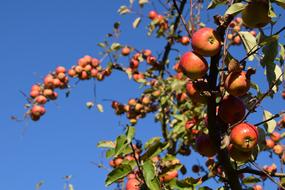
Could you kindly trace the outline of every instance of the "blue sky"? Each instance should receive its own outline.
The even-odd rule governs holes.
[[[89,54],[96,57],[100,50],[96,44],[104,39],[105,34],[111,31],[114,21],[122,21],[122,36],[119,41],[123,44],[133,44],[138,49],[149,48],[158,53],[166,42],[159,40],[150,39],[142,32],[146,31],[143,25],[138,30],[132,30],[131,23],[135,18],[135,16],[118,17],[117,10],[121,4],[127,4],[128,0],[122,1],[115,0],[101,1],[97,0],[65,1],[51,0],[47,1],[39,0],[28,0],[24,1],[14,0],[1,0],[0,5],[0,21],[1,25],[0,36],[0,52],[2,89],[0,95],[0,177],[1,181],[0,189],[19,190],[34,189],[36,183],[43,179],[45,182],[41,190],[63,189],[64,182],[63,175],[73,175],[72,182],[76,190],[105,189],[104,182],[107,171],[96,167],[92,162],[107,164],[102,155],[105,153],[95,147],[98,141],[106,139],[113,139],[122,132],[123,128],[120,124],[126,122],[125,118],[116,117],[110,107],[110,103],[104,99],[117,99],[125,103],[129,98],[140,95],[141,88],[121,73],[115,73],[109,78],[102,82],[96,82],[97,92],[96,101],[104,105],[104,112],[100,113],[95,109],[88,110],[85,106],[86,101],[93,100],[93,81],[81,82],[72,90],[69,98],[64,98],[64,92],[60,93],[59,101],[48,103],[46,115],[38,122],[25,121],[21,122],[15,122],[10,119],[11,115],[15,115],[21,118],[24,113],[25,98],[18,91],[28,92],[31,85],[41,80],[46,73],[53,70],[58,65],[62,65],[68,68],[75,63],[77,59],[84,55]],[[153,122],[152,118],[146,118],[145,122],[139,122],[137,128],[137,137],[143,140],[160,135],[159,131],[160,127]],[[278,97],[276,102],[283,102],[270,107],[270,111],[274,112],[284,108],[284,101]],[[249,118],[255,121],[261,121],[261,114],[257,113],[254,117]],[[188,166],[192,166],[198,158],[194,157]],[[183,51],[188,51],[189,47],[178,46]],[[264,107],[268,107],[273,103],[268,100]],[[152,6],[146,6],[146,10],[150,10]],[[260,160],[264,163],[269,161],[265,159]],[[148,23],[147,18],[141,24]],[[257,79],[263,75],[258,75]],[[110,189],[115,189],[112,185]]]

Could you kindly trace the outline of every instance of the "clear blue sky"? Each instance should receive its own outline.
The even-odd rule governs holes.
[[[64,181],[62,176],[73,175],[72,182],[76,190],[106,189],[104,182],[107,171],[98,168],[90,162],[103,163],[108,167],[107,162],[103,156],[104,152],[96,147],[98,141],[106,139],[114,139],[124,128],[119,124],[127,121],[123,118],[114,116],[113,111],[110,107],[110,103],[103,99],[116,99],[125,102],[130,98],[140,95],[139,86],[128,80],[124,74],[117,73],[103,82],[97,83],[97,102],[104,105],[105,113],[100,113],[95,109],[87,110],[84,103],[93,99],[93,82],[89,81],[79,84],[71,93],[70,98],[64,98],[64,93],[60,93],[59,101],[47,104],[47,114],[38,122],[15,122],[10,119],[11,114],[21,118],[24,113],[25,98],[18,92],[21,90],[28,93],[31,85],[41,80],[46,73],[53,70],[58,64],[68,67],[76,63],[77,59],[84,55],[89,54],[97,57],[100,49],[95,45],[103,39],[105,34],[111,31],[114,21],[122,21],[122,32],[121,43],[135,45],[137,49],[149,48],[157,53],[166,43],[160,40],[147,39],[144,26],[137,30],[131,30],[131,23],[135,18],[135,16],[118,17],[117,10],[121,4],[127,4],[128,0],[109,0],[105,1],[93,0],[72,0],[68,1],[50,0],[46,1],[40,0],[28,0],[24,1],[14,0],[1,0],[0,5],[0,57],[2,89],[0,95],[1,106],[0,113],[0,189],[19,190],[30,190],[35,188],[35,184],[41,180],[45,181],[42,190],[63,189]],[[155,136],[160,135],[159,131],[160,127],[156,125],[150,117],[143,122],[139,122],[137,129],[137,137],[143,140]],[[279,103],[269,107],[270,104],[266,104],[269,110],[273,112],[284,108],[284,100],[278,99]],[[182,159],[191,166],[199,159]],[[261,121],[261,115],[250,118],[254,121]],[[188,51],[188,47],[177,46],[183,51]],[[149,10],[152,6],[147,6],[145,10]],[[264,158],[261,162],[268,162]],[[145,19],[142,24],[149,21]]]

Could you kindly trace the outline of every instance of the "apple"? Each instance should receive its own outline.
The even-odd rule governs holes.
[[[56,69],[56,74],[63,73],[67,72],[66,71],[65,67],[61,66],[58,66]]]
[[[131,178],[130,180],[129,178],[126,184],[126,190],[140,190],[141,183],[138,179],[134,178]]]
[[[181,44],[186,45],[188,45],[190,41],[189,37],[187,36],[182,36],[180,39]]]
[[[164,175],[160,177],[160,181],[162,182],[166,182],[166,183],[170,181],[178,176],[178,172],[175,170],[171,171],[169,171],[164,174]]]
[[[131,50],[130,49],[130,48],[126,46],[122,48],[121,53],[123,56],[128,56],[129,55]]]
[[[183,54],[180,60],[179,65],[185,75],[186,75],[191,79],[193,80],[204,77],[208,70],[208,66],[207,62],[204,57],[201,56],[195,53],[190,51]]]
[[[281,95],[284,100],[285,100],[285,90],[283,90]]]
[[[240,151],[240,150],[235,147],[231,144],[228,147],[228,152],[231,158],[236,161],[241,162],[246,162],[250,160],[252,153],[251,151],[247,152]]]
[[[219,36],[215,30],[214,29],[205,27],[198,30],[193,34],[192,39],[192,47],[194,51],[195,52],[203,56],[213,56],[217,54],[220,50],[221,46],[221,40]]]
[[[278,155],[281,155],[283,153],[284,149],[282,145],[278,144],[273,147],[273,152]]]
[[[229,94],[233,95],[234,96],[242,96],[246,94],[250,87],[250,77],[245,73],[247,72],[241,71],[234,71],[236,72],[232,72],[226,77],[225,84],[225,88]]]
[[[241,99],[237,97],[230,95],[226,96],[221,100],[219,107],[218,112],[219,117],[226,123],[233,124],[243,119],[243,118],[245,114],[245,106]]]
[[[253,190],[263,190],[262,186],[260,185],[253,185]]]
[[[40,95],[35,98],[35,102],[37,102],[39,104],[45,104],[47,102],[47,98],[45,96],[41,95]]]
[[[186,83],[186,90],[187,94],[191,100],[195,103],[202,103],[202,104],[207,102],[207,100],[206,96],[202,96],[199,91],[195,88],[195,86],[192,81],[190,81]]]
[[[252,0],[252,1],[248,3],[248,4],[242,12],[242,16],[243,24],[248,27],[251,28],[259,28],[263,27],[269,23],[271,22],[271,18],[268,16],[269,12],[269,5],[267,0]]]
[[[230,134],[230,140],[234,147],[241,151],[247,152],[251,151],[256,147],[258,139],[258,132],[257,127],[251,124],[247,123],[241,123],[233,127]]]
[[[195,144],[196,144],[196,148],[197,152],[204,156],[211,157],[213,157],[216,153],[216,149],[213,142],[211,141],[210,136],[205,134],[203,134],[199,135],[196,139]]]
[[[270,135],[270,137],[274,142],[278,142],[281,138],[280,132],[279,134],[277,131],[273,131]]]
[[[274,147],[275,143],[272,139],[266,139],[266,147],[270,149],[272,149]]]
[[[148,17],[152,20],[156,18],[157,16],[158,15],[156,11],[153,10],[149,12]]]

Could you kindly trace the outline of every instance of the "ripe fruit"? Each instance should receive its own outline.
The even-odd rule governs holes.
[[[152,10],[152,11],[149,12],[148,17],[152,20],[156,18],[158,14],[157,13],[157,12]]]
[[[35,102],[37,102],[39,104],[45,104],[47,102],[47,98],[45,96],[41,95],[40,95],[35,98]]]
[[[254,185],[253,188],[253,190],[263,190],[262,186],[260,185]]]
[[[171,171],[168,171],[167,173],[160,177],[160,181],[164,182],[168,182],[177,177],[178,176],[178,172],[175,170]]]
[[[128,56],[129,55],[131,50],[130,49],[130,48],[126,46],[122,48],[121,53],[123,56]]]
[[[33,89],[30,93],[30,95],[33,99],[34,98],[40,95],[40,91],[34,90]]]
[[[35,105],[34,105],[31,110],[31,114],[32,114],[36,116],[41,116],[46,112],[44,107],[43,106]]]
[[[236,123],[242,119],[244,117],[245,113],[245,106],[243,102],[242,102],[240,98],[231,95],[227,95],[229,96],[226,96],[221,100],[220,105],[218,110],[218,114],[221,119],[226,123],[232,124]]]
[[[281,155],[282,154],[284,149],[283,149],[282,145],[278,144],[273,147],[273,152],[278,155]]]
[[[186,90],[187,94],[191,100],[195,103],[206,103],[207,99],[206,97],[201,95],[199,91],[198,92],[196,88],[195,87],[195,86],[192,81],[189,81],[186,85]]]
[[[146,58],[152,55],[152,51],[148,49],[144,49],[146,50],[143,50],[143,57]]]
[[[233,40],[233,44],[238,45],[242,42],[241,41],[240,35],[239,37],[238,35],[234,37]]]
[[[66,71],[65,67],[61,66],[58,66],[56,69],[56,74],[63,73],[67,72]]]
[[[270,149],[274,147],[275,144],[273,140],[271,139],[266,139],[266,147]]]
[[[284,100],[285,100],[285,90],[283,90],[281,95]]]
[[[236,72],[232,72],[226,77],[225,84],[225,88],[229,94],[233,95],[234,96],[242,96],[246,94],[250,87],[250,78],[251,77],[247,76],[246,72],[242,71],[238,71]]]
[[[203,134],[199,135],[196,139],[196,148],[197,152],[198,152],[202,155],[204,156],[211,157],[215,155],[216,154],[216,150],[215,147],[210,138],[209,135]]]
[[[258,136],[258,131],[256,127],[255,126],[248,123],[240,123],[233,128],[230,134],[231,144],[232,142],[233,146],[239,150],[247,152],[253,150],[257,144]]]
[[[186,45],[188,45],[190,41],[189,37],[187,36],[182,36],[180,40],[181,44]]]
[[[201,168],[197,165],[193,165],[192,167],[192,171],[195,173],[199,173],[200,169]]]
[[[221,47],[221,41],[219,36],[215,30],[214,29],[205,27],[198,30],[193,34],[192,39],[192,47],[194,51],[195,52],[203,56],[212,56],[216,55],[219,51]]]
[[[231,158],[236,161],[241,162],[246,162],[250,160],[252,152],[251,151],[249,152],[243,152],[238,149],[231,144],[228,147],[228,151]]]
[[[249,2],[245,9],[242,12],[242,16],[243,24],[248,27],[253,28],[258,28],[263,27],[269,23],[270,21],[271,23],[271,19],[268,15],[269,9],[269,5],[267,1],[259,0],[254,0],[250,2]]]
[[[281,138],[280,132],[279,134],[277,131],[273,131],[270,135],[270,137],[274,142],[278,142]]]
[[[206,59],[201,56],[192,52],[185,52],[187,53],[183,54],[179,63],[180,67],[186,76],[187,75],[190,79],[194,80],[200,78],[202,78],[206,73],[208,69],[208,65]]]
[[[138,179],[134,178],[131,178],[130,180],[129,178],[126,184],[126,190],[140,190],[141,183]]]

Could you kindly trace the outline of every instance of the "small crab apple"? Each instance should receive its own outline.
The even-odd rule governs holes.
[[[187,52],[182,55],[182,56],[179,63],[179,67],[182,69],[183,73],[193,80],[204,77],[208,70],[208,66],[207,62],[204,57],[201,56],[193,52]]]
[[[192,81],[188,81],[190,82],[186,83],[186,90],[187,94],[191,100],[195,103],[206,103],[207,99],[206,96],[201,95],[201,93],[196,89],[195,85]]]
[[[123,56],[128,56],[129,55],[131,50],[130,49],[130,48],[126,46],[122,48],[121,53]]]
[[[193,34],[192,39],[192,47],[194,51],[195,52],[203,56],[212,56],[216,55],[219,51],[221,47],[221,40],[218,34],[214,29],[205,27],[198,30]]]
[[[126,190],[140,190],[141,188],[140,189],[141,183],[138,179],[134,178],[131,178],[130,180],[129,178],[126,184]]]
[[[35,102],[37,102],[39,104],[45,104],[47,102],[47,98],[45,96],[41,95],[40,95],[35,98]]]
[[[280,132],[279,134],[277,131],[273,131],[270,135],[270,137],[274,142],[278,142],[281,138]]]
[[[61,66],[58,66],[55,71],[56,71],[56,74],[63,73],[67,72],[66,71],[65,67]]]
[[[226,123],[233,124],[239,121],[244,117],[245,113],[245,106],[241,99],[237,97],[231,95],[227,95],[229,96],[226,96],[221,100],[220,105],[218,110],[218,114],[221,119]]]
[[[234,36],[233,40],[233,44],[237,45],[241,44],[241,40],[240,36],[236,35],[237,36]]]
[[[203,134],[199,135],[196,139],[196,148],[197,152],[204,156],[211,157],[215,155],[216,153],[216,149],[210,138],[210,136],[205,134]]]
[[[147,49],[143,50],[142,54],[143,52],[143,57],[146,58],[152,55],[152,51],[150,49]]]
[[[285,101],[285,90],[283,90],[281,94],[282,97]]]
[[[190,41],[190,38],[187,36],[182,36],[180,39],[181,44],[186,45],[188,45]]]
[[[282,145],[278,144],[273,147],[273,152],[278,155],[281,155],[283,153],[284,149]]]
[[[251,124],[247,123],[241,123],[235,126],[234,126],[230,134],[230,140],[234,147],[241,151],[247,152],[251,151],[256,147],[258,139],[258,132],[257,127]]]
[[[274,147],[275,143],[272,139],[266,139],[265,143],[266,141],[266,147],[270,149],[272,149]]]
[[[232,72],[226,77],[225,84],[225,88],[229,94],[233,95],[234,96],[242,96],[246,94],[250,87],[250,75],[243,71],[235,71],[237,72]]]
[[[158,15],[156,11],[152,10],[148,13],[148,16],[151,20],[155,19]]]
[[[255,185],[253,185],[253,190],[263,190],[262,186],[257,184]]]
[[[46,111],[44,107],[39,105],[34,105],[31,110],[31,114],[38,116],[40,116],[44,115]]]
[[[164,182],[168,182],[177,177],[178,175],[178,174],[177,170],[172,170],[174,171],[169,171],[162,176],[160,177],[160,181]]]

